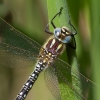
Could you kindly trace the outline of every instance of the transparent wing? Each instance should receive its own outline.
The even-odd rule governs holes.
[[[50,66],[45,70],[44,75],[45,81],[48,88],[51,92],[54,97],[58,100],[62,100],[61,99],[60,93],[58,80],[56,75],[55,74],[55,69],[51,67],[53,66]]]
[[[67,100],[93,100],[93,97],[89,92],[93,91],[91,90],[97,88],[99,91],[100,87],[98,86],[87,78],[80,73],[76,72],[72,67],[71,69],[71,66],[65,62],[59,59],[57,59],[53,65],[49,68],[47,70],[45,73],[45,77],[46,83],[48,87],[51,92],[57,99],[58,100],[62,100],[64,99],[60,99],[60,96]],[[57,76],[56,80],[57,79],[55,82],[55,76],[56,78]],[[50,71],[51,73],[49,76]],[[70,79],[71,76],[71,81]],[[54,89],[51,88],[53,87]],[[49,69],[49,73],[48,71]],[[55,88],[56,87],[58,88]]]
[[[37,54],[33,53],[35,52],[30,52],[26,50],[15,47],[10,46],[10,45],[5,44],[1,43],[3,44],[0,43],[0,65],[1,65],[14,68],[25,68],[33,66],[37,59]]]
[[[36,58],[39,53],[39,51],[41,47],[38,43],[25,35],[17,30],[13,27],[10,25],[5,21],[1,18],[0,19],[0,64],[8,67],[19,67],[19,68],[32,66],[34,62],[34,61],[38,60]]]
[[[73,88],[71,84],[69,82],[62,74],[58,69],[55,69],[57,68],[53,65],[54,66],[50,66],[50,67],[46,69],[45,74],[44,78],[45,76],[45,81],[48,88],[51,92],[54,97],[58,100],[83,100],[83,99],[79,94],[75,95],[73,95],[77,92],[73,91],[75,90],[71,88]],[[64,89],[62,85],[64,84],[60,83],[59,84],[59,80],[61,82],[62,80],[65,84],[64,85]],[[62,94],[62,90],[59,89],[63,89],[63,92]],[[68,89],[69,86],[70,89]],[[64,96],[63,97],[63,98],[60,97]]]

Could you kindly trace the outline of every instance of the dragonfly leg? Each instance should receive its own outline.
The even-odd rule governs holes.
[[[59,15],[60,17],[63,7],[61,7],[59,12],[52,18],[51,23],[54,29],[56,28],[56,27],[53,22],[53,21],[56,17],[57,16]]]
[[[74,42],[73,46],[71,43],[68,44],[71,48],[75,50],[76,48],[76,41],[74,35],[72,35],[73,39],[73,44]]]
[[[53,32],[50,32],[48,29],[49,23],[48,23],[45,28],[45,32],[51,34],[53,34]]]
[[[73,28],[74,32],[71,34],[76,35],[77,33],[77,32],[75,28],[71,23],[70,18],[69,19],[69,25]]]
[[[75,28],[71,23],[70,19],[70,15],[69,17],[69,24],[72,28],[73,29],[72,36],[74,45],[73,45],[70,43],[68,44],[71,48],[76,49],[76,41],[74,35],[78,34],[77,33],[77,32]]]

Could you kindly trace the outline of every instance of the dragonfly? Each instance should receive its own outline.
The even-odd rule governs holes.
[[[91,85],[94,86],[96,85],[90,80],[80,73],[76,71],[66,62],[58,58],[59,55],[63,52],[67,45],[69,45],[72,49],[76,49],[76,44],[75,40],[74,35],[78,34],[77,33],[75,29],[69,19],[69,24],[73,29],[75,31],[71,32],[71,30],[64,26],[63,26],[60,28],[56,27],[53,21],[56,17],[61,15],[63,8],[62,6],[60,10],[53,18],[52,17],[51,24],[54,28],[54,32],[50,32],[48,29],[48,23],[45,29],[45,32],[51,35],[51,36],[46,43],[42,46],[35,41],[19,31],[9,24],[4,20],[1,17],[0,20],[0,65],[1,65],[13,68],[26,68],[30,66],[34,66],[34,63],[36,63],[33,71],[30,75],[28,79],[25,83],[15,99],[16,100],[25,100],[29,92],[36,81],[41,72],[43,72],[44,70],[45,76],[45,81],[48,88],[56,99],[58,100],[62,100],[60,90],[59,84],[62,84],[58,81],[61,80],[62,80],[65,85],[66,88],[67,85],[70,89],[70,90],[65,88],[66,91],[64,98],[67,100],[88,100],[88,93],[91,88]],[[66,75],[68,75],[71,74],[71,78],[74,83],[70,82],[66,77]],[[72,45],[70,44],[71,40],[74,40],[74,45]],[[67,72],[64,75],[63,70]]]

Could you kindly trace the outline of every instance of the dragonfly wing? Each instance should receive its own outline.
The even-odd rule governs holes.
[[[75,95],[76,92],[74,91],[71,84],[65,77],[66,76],[63,76],[61,72],[60,73],[59,69],[55,68],[58,66],[55,65],[53,65],[48,68],[46,70],[44,76],[45,74],[44,78],[45,76],[45,81],[48,88],[54,97],[58,100],[86,100],[82,98],[79,94]],[[68,89],[69,88],[71,89]],[[61,90],[62,89],[64,90]]]
[[[92,89],[97,88],[98,88],[99,91],[100,87],[98,86],[90,80],[84,76],[80,73],[76,71],[72,68],[71,67],[70,65],[60,59],[57,59],[53,65],[48,67],[45,72],[45,81],[48,88],[56,99],[59,100],[63,100],[64,97],[64,100],[92,100],[93,96],[88,93],[92,91]]]
[[[26,50],[11,46],[7,44],[2,44],[4,43],[1,44],[0,42],[0,65],[8,67],[17,68],[25,68],[33,66],[37,59],[37,57],[38,55],[33,52],[31,52]]]
[[[65,62],[60,59],[57,59],[53,65],[52,64],[52,68],[55,68],[56,72],[56,76],[58,77],[59,84],[61,84],[63,82],[62,86],[63,84],[65,88],[63,88],[65,92],[66,91],[68,92],[60,94],[64,96],[65,93],[65,97],[63,97],[67,99],[65,100],[90,100],[92,99],[92,95],[91,97],[90,93],[92,90],[93,89],[98,88],[99,91],[100,87],[98,86],[90,80],[84,76],[80,73],[74,70],[74,68],[72,68],[69,64]],[[70,79],[69,77],[71,77],[71,81]],[[67,88],[69,87],[70,89]]]
[[[56,69],[52,68],[52,66],[50,66],[45,70],[44,75],[45,81],[48,88],[51,92],[54,97],[58,100],[61,100],[60,92],[59,87],[57,76],[55,74],[55,70]]]
[[[58,65],[55,61],[55,64],[51,67],[55,68],[56,72],[56,76],[58,77],[60,92],[60,96],[61,94],[62,100],[63,100],[63,98],[67,100],[86,100],[78,93],[77,92],[74,88],[74,86],[72,84],[72,80],[69,78],[73,76],[70,76],[71,72],[71,70],[70,69],[62,68],[63,67],[59,65],[61,64]],[[66,73],[63,71],[67,70]]]
[[[23,49],[33,52],[36,52],[38,54],[41,47],[37,42],[25,35],[13,27],[1,18],[0,19],[0,42],[3,43],[9,44],[9,45]]]
[[[39,55],[36,54],[39,54],[39,51],[41,47],[38,43],[25,35],[10,25],[5,21],[1,18],[0,19],[0,64],[4,66],[16,68],[18,67],[20,68],[32,66],[33,64],[37,59],[35,58]]]

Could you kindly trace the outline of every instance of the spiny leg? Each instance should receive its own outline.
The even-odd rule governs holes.
[[[53,22],[53,21],[56,17],[58,14],[60,17],[63,7],[61,7],[59,12],[52,18],[51,23],[55,30],[56,27]],[[54,34],[48,30],[48,27],[49,23],[48,23],[45,28],[45,32],[50,34]]]
[[[48,23],[45,28],[45,32],[51,34],[53,34],[53,32],[50,32],[48,29],[49,23]]]
[[[73,46],[71,43],[68,44],[72,49],[76,49],[76,41],[74,35],[78,34],[77,33],[76,29],[75,28],[71,23],[70,19],[70,15],[69,18],[69,25],[73,28],[74,32],[70,32],[72,33],[72,36],[74,44]]]
[[[53,22],[53,21],[56,17],[58,14],[60,16],[62,12],[63,7],[61,7],[59,12],[52,18],[51,23],[55,30],[56,27]]]
[[[76,48],[76,41],[74,35],[72,35],[73,41],[74,44],[69,43],[68,45],[73,49],[75,50]],[[67,45],[66,46],[67,48]]]
[[[71,22],[69,17],[69,25],[74,29],[74,33],[71,34],[76,35],[77,33],[77,32],[75,28],[71,23]]]

